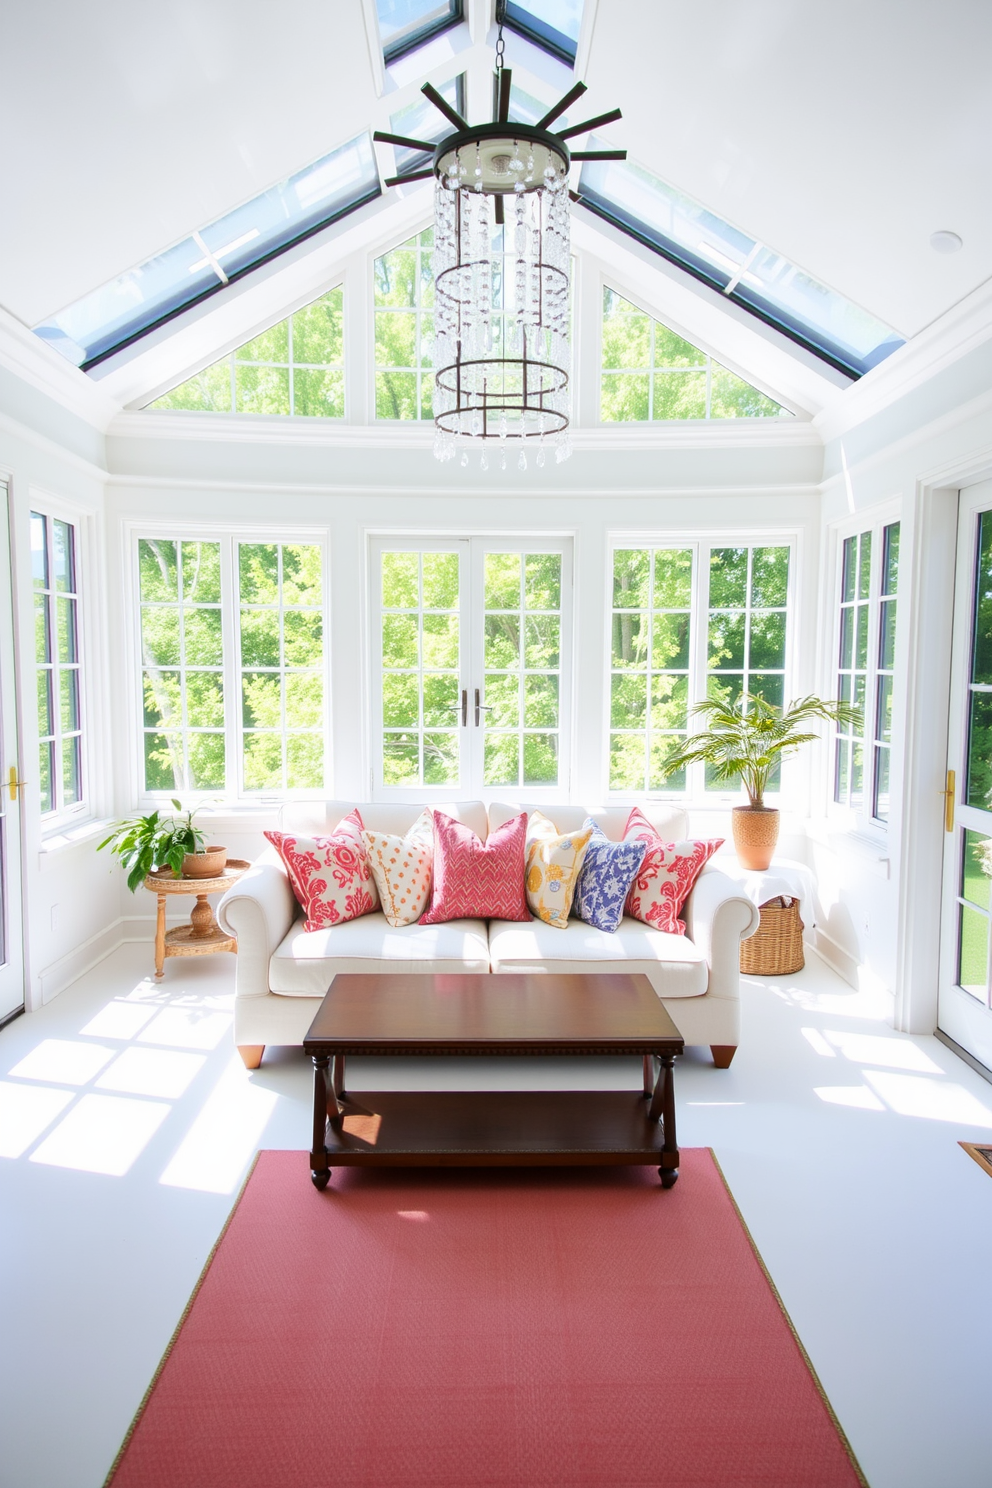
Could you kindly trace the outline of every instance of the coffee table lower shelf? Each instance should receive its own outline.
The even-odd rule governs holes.
[[[311,1151],[311,1175],[318,1189],[326,1186],[332,1166],[480,1166],[657,1165],[664,1188],[672,1187],[678,1175],[678,1148],[665,1151],[665,1122],[649,1120],[650,1098],[635,1091],[475,1091],[471,1092],[365,1092],[340,1094],[341,1116],[327,1119],[323,1150]]]

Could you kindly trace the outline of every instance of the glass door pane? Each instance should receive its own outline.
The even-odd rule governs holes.
[[[483,785],[489,787],[520,788],[542,786],[554,790],[560,785],[562,574],[561,552],[484,551],[482,555],[483,582],[484,670],[479,723],[483,731]]]

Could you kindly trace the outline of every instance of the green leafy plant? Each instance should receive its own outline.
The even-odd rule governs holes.
[[[109,846],[113,854],[118,856],[127,875],[127,884],[132,893],[140,887],[147,875],[162,867],[170,867],[175,878],[182,878],[183,860],[187,854],[203,851],[204,833],[193,824],[194,809],[184,815],[162,816],[157,809],[145,816],[138,816],[118,822],[113,831],[98,847],[98,851]],[[171,803],[177,814],[182,812],[181,801],[173,799]]]
[[[666,776],[699,760],[708,765],[717,781],[730,782],[739,779],[746,792],[751,808],[762,809],[771,771],[778,759],[819,737],[805,728],[814,719],[859,727],[861,719],[860,711],[848,704],[824,700],[813,694],[793,702],[780,713],[757,694],[732,701],[715,697],[695,705],[691,711],[704,717],[709,726],[689,737],[685,746],[665,760]]]

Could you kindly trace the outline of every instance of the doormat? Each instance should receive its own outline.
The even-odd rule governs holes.
[[[966,1142],[959,1142],[958,1145],[962,1147],[984,1171],[992,1175],[992,1147]]]
[[[680,1183],[664,1192],[653,1169],[341,1170],[324,1194],[314,1190],[305,1152],[265,1151],[260,1156],[110,1477],[114,1488],[668,1488],[857,1488],[865,1482],[708,1148],[683,1150]]]

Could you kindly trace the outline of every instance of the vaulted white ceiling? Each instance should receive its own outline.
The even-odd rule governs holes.
[[[907,336],[915,334],[992,275],[992,194],[988,189],[988,143],[992,136],[992,7],[981,0],[840,0],[830,7],[791,0],[713,0],[704,6],[666,0],[598,0],[579,54],[590,114],[620,103],[626,116],[609,137],[661,177],[764,242]],[[491,0],[465,0],[468,20],[383,76],[367,37],[367,0],[98,0],[38,0],[4,10],[0,44],[5,63],[0,102],[0,182],[6,227],[0,238],[0,305],[30,326],[367,128],[388,126],[389,115],[416,96],[421,82],[468,71],[470,118],[485,118],[492,58]],[[554,98],[569,87],[573,74],[513,37],[506,50],[524,86]],[[960,253],[940,257],[928,244],[936,229],[951,229],[965,240]]]

